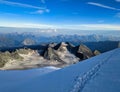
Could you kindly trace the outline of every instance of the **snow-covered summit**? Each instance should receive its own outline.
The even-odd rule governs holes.
[[[65,68],[59,70],[54,72],[52,72],[42,76],[38,76],[30,78],[29,77],[24,79],[24,78],[20,81],[19,82],[16,78],[17,76],[14,72],[12,76],[7,76],[3,78],[1,76],[1,71],[0,74],[0,82],[1,80],[0,87],[0,91],[3,92],[43,92],[120,92],[120,57],[120,48],[114,50],[97,56],[86,60]],[[5,71],[3,72],[8,72],[9,74],[9,71]],[[9,81],[13,79],[15,80],[13,81]]]

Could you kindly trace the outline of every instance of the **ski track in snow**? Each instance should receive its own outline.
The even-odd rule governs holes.
[[[71,91],[69,92],[82,92],[82,90],[87,82],[90,81],[91,78],[96,76],[97,72],[100,70],[101,66],[107,62],[110,58],[113,54],[114,56],[114,54],[116,51],[115,49],[114,53],[113,53],[107,57],[103,60],[99,62],[98,61],[98,65],[97,63],[94,67],[91,68],[93,69],[91,69],[87,72],[82,75],[84,76],[78,75],[78,76],[75,80],[75,85],[73,85],[73,87]]]

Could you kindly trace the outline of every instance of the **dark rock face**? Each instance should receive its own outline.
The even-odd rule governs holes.
[[[49,48],[45,51],[44,56],[45,59],[57,61],[62,63],[66,63],[64,61],[60,59],[58,55],[56,53],[54,49],[50,47],[47,47]]]
[[[48,59],[48,60],[56,58],[55,57],[55,55],[53,54],[55,54],[53,49],[51,47],[47,47],[49,48],[45,51],[44,56],[44,58]]]
[[[83,60],[84,59],[84,55],[81,53],[76,53],[75,55],[79,58],[81,59],[79,60]]]
[[[65,43],[68,44],[67,47],[68,50],[72,53],[74,49],[75,46],[72,44],[68,42]]]
[[[91,50],[86,46],[82,44],[82,46],[81,44],[78,50],[78,53],[81,53],[82,52],[84,56],[84,59],[87,59],[93,56],[93,54]]]
[[[62,61],[57,53],[60,52],[62,52],[62,54],[66,54],[64,52],[68,51],[70,53],[74,55],[74,56],[79,58],[79,60],[82,60],[87,59],[93,56],[94,55],[90,49],[86,46],[82,44],[78,46],[75,47],[75,46],[70,43],[66,42],[67,43],[64,42],[62,42],[58,44],[57,45],[53,43],[48,45],[48,47],[44,54],[44,58],[50,60],[56,60],[60,62],[63,62],[63,59]]]
[[[53,48],[56,50],[61,51],[65,51],[67,49],[65,49],[67,46],[68,45],[64,42],[62,42],[58,44]]]
[[[93,54],[91,50],[86,46],[82,44],[80,46],[76,46],[73,50],[73,52],[76,56],[82,60],[87,59],[93,56]]]
[[[66,63],[69,63],[66,61],[66,58],[69,58],[69,55],[71,56],[71,54],[67,48],[68,44],[66,44],[65,42],[62,42],[58,44],[55,44],[56,43],[48,44],[48,46],[47,49],[44,52],[43,56],[46,59],[54,61],[59,62],[59,63],[66,64]],[[74,63],[75,60],[72,61]],[[74,56],[75,59],[77,60]],[[65,57],[67,57],[65,58]],[[71,57],[71,58],[73,58]],[[68,53],[69,53],[69,54]],[[67,55],[66,54],[67,54]],[[71,62],[71,61],[70,62]],[[76,62],[77,62],[77,61]]]

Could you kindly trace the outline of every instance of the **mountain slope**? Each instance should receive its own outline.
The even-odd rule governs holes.
[[[18,49],[16,51],[12,52],[11,53],[7,51],[8,52],[1,52],[0,55],[0,70],[4,70],[19,69],[23,69],[33,68],[49,66],[61,67],[59,68],[63,67],[73,64],[77,63],[78,62],[89,58],[95,56],[91,50],[86,46],[82,44],[81,46],[81,44],[78,46],[72,46],[72,44],[63,42],[62,42],[58,44],[54,43],[48,44],[45,49],[39,50],[33,50],[28,48]]]
[[[62,69],[42,76],[37,76],[33,78],[24,79],[20,81],[16,80],[12,81],[9,80],[15,79],[17,75],[15,76],[14,72],[13,74],[14,75],[10,77],[8,76],[6,77],[1,79],[1,77],[0,75],[1,87],[0,85],[1,92],[13,92],[11,91],[18,92],[120,92],[120,87],[119,89],[120,81],[120,48],[114,50],[97,56],[86,60],[84,62],[80,62],[76,64]],[[10,71],[6,71],[4,72],[8,72]],[[1,76],[1,72],[0,74]]]

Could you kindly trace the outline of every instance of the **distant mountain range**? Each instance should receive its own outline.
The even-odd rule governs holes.
[[[81,43],[88,42],[92,42],[107,41],[120,41],[120,37],[116,36],[107,36],[94,34],[92,35],[75,35],[77,34],[73,35],[64,35],[48,36],[45,35],[43,36],[38,33],[38,34],[33,32],[29,33],[25,32],[26,33],[0,33],[0,47],[14,47],[18,46],[16,47],[27,45],[25,46],[30,45],[37,45],[45,43],[57,42],[55,43],[64,42],[70,42],[74,44],[75,45]]]

